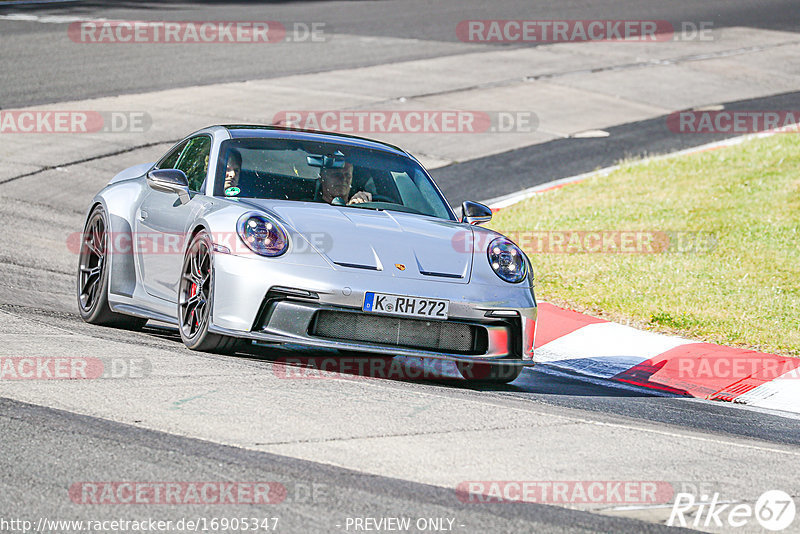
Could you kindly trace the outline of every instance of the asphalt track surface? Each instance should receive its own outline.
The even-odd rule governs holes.
[[[103,46],[72,43],[67,36],[66,25],[31,22],[0,23],[0,96],[0,107],[7,109],[21,106],[225,82],[234,82],[395,62],[458,53],[466,44],[459,42],[454,29],[459,20],[492,19],[627,19],[666,20],[678,26],[683,22],[711,21],[718,28],[739,26],[796,32],[800,27],[794,0],[671,0],[613,0],[583,1],[473,0],[349,1],[298,2],[289,0],[264,2],[80,2],[64,4],[0,5],[0,13],[71,16],[80,19],[99,17],[124,20],[272,20],[282,22],[323,22],[330,37],[329,45],[309,54],[302,43],[260,47],[238,47],[234,57],[228,44],[193,47],[167,44],[158,46],[118,44]],[[469,44],[477,50],[487,46],[509,46]],[[403,39],[393,43],[386,38]]]
[[[0,517],[109,518],[130,514],[129,508],[75,509],[65,505],[66,488],[77,480],[276,480],[285,482],[291,498],[283,505],[246,512],[281,517],[281,532],[339,531],[344,517],[405,515],[457,518],[463,532],[659,532],[668,530],[655,524],[544,505],[463,506],[451,489],[363,473],[316,462],[228,446],[0,398],[0,424],[3,455],[1,480]],[[785,15],[795,8],[795,2],[711,1],[540,2],[532,16],[530,2],[446,2],[342,2],[200,3],[164,2],[157,5],[119,1],[104,17],[157,20],[325,20],[336,32],[350,35],[411,38],[427,41],[409,49],[346,45],[343,52],[309,58],[300,45],[285,53],[231,61],[224,49],[121,48],[112,52],[103,47],[76,61],[73,51],[56,45],[65,25],[30,23],[8,26],[0,20],[2,47],[0,69],[18,74],[0,78],[1,108],[90,97],[311,72],[448,54],[454,50],[452,19],[489,18],[654,18],[672,20],[713,20],[718,24],[798,31],[797,21]],[[614,388],[540,370],[527,370],[512,386],[478,387],[446,383],[393,381],[385,386],[404,391],[432,391],[457,403],[465,398],[511,408],[529,406],[548,413],[578,415],[586,420],[693,433],[708,439],[732,439],[758,447],[776,446],[797,452],[800,441],[800,420],[794,417],[690,399],[662,397],[640,390]],[[664,118],[616,127],[609,139],[559,140],[436,170],[434,174],[455,204],[463,197],[484,198],[514,191],[514,180],[494,180],[490,190],[461,182],[462,176],[507,176],[509,166],[538,174],[543,182],[608,165],[627,155],[657,153],[717,139],[686,136],[660,137]],[[92,327],[80,321],[71,298],[71,273],[49,269],[45,257],[14,262],[13,280],[19,280],[27,271],[46,282],[27,290],[25,302],[14,301],[4,289],[0,310],[96,338],[126,342],[132,352],[153,347],[180,355],[185,352],[175,331],[149,327],[139,334]],[[269,373],[281,351],[255,349],[229,358],[242,373]],[[197,516],[241,515],[210,507],[163,507],[135,514],[168,519]],[[727,103],[726,107],[796,109],[800,104],[797,92],[748,102]],[[14,12],[91,16],[99,3],[81,2],[60,7],[14,8]],[[306,499],[304,490],[315,483],[326,487],[326,499]],[[43,201],[41,219],[52,223],[61,217]],[[706,476],[713,478],[714,459],[692,458],[710,467]],[[760,482],[768,488],[776,473],[760,473]],[[28,212],[25,224],[36,225],[38,216]],[[9,266],[9,251],[3,251],[3,262]],[[612,440],[597,446],[614,447]],[[420,20],[422,5],[428,14]]]

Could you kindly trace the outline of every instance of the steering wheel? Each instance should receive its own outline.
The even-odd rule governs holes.
[[[372,202],[383,202],[388,203],[397,204],[396,200],[385,195],[376,194],[372,194]]]

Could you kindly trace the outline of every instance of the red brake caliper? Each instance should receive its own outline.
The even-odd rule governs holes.
[[[191,285],[189,298],[196,296],[197,292],[197,284],[193,282]],[[196,326],[199,325],[199,321],[197,320],[196,309],[197,308],[193,309],[192,316],[194,320]]]

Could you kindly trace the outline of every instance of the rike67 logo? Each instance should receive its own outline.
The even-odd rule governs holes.
[[[722,529],[727,532],[734,528],[740,528],[748,525],[752,528],[754,520],[763,528],[770,531],[783,531],[793,523],[796,513],[795,503],[791,496],[780,490],[770,490],[762,494],[753,505],[746,503],[735,503],[720,500],[720,493],[714,493],[709,501],[708,495],[702,495],[699,501],[693,493],[677,493],[667,525],[672,526],[709,529]]]

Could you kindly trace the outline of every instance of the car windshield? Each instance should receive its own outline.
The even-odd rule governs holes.
[[[342,144],[301,140],[248,138],[227,140],[222,143],[217,164],[214,194],[231,198],[257,198],[316,202],[362,209],[389,210],[418,214],[452,220],[453,216],[444,199],[423,169],[411,158],[382,151]]]

